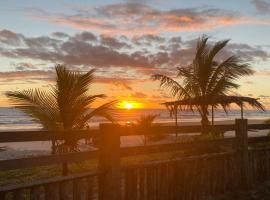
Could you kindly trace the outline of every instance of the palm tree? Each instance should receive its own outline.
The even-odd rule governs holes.
[[[89,126],[88,121],[95,116],[101,116],[111,121],[114,121],[110,111],[110,109],[115,102],[115,100],[104,104],[95,109],[90,110],[89,107],[96,99],[105,97],[105,94],[89,95],[89,90],[94,78],[94,71],[93,69],[86,73],[82,73],[69,70],[63,65],[56,65],[55,69],[56,71],[56,85],[51,87],[49,90],[31,89],[20,91],[10,91],[6,93],[7,97],[14,103],[15,107],[21,110],[33,118],[33,120],[42,125],[45,130],[57,130],[64,131],[69,134],[71,130],[77,130],[84,129]],[[58,141],[57,149],[53,147],[53,152],[61,150],[64,145],[65,151],[77,151],[77,141],[67,139],[63,142]]]
[[[140,128],[145,129],[150,128],[153,124],[153,123],[157,116],[160,116],[156,114],[150,114],[148,115],[143,115],[137,120],[137,124],[136,125]],[[145,134],[144,137],[144,144],[145,146],[149,137],[148,138]]]
[[[187,66],[177,68],[177,78],[181,79],[179,82],[165,75],[159,74],[152,75],[153,80],[160,80],[160,86],[169,89],[173,96],[179,100],[184,99],[194,99],[199,98],[200,102],[195,106],[201,116],[201,122],[203,127],[209,125],[208,114],[209,116],[208,109],[211,104],[212,99],[218,96],[227,96],[232,89],[236,89],[240,86],[235,82],[240,77],[253,74],[253,71],[248,64],[241,61],[238,57],[233,55],[220,62],[216,59],[216,55],[226,46],[229,40],[218,41],[212,47],[208,43],[209,37],[203,36],[198,39],[195,56],[192,63]]]

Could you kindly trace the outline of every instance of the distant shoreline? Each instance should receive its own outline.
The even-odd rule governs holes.
[[[200,125],[200,121],[189,122],[185,121],[178,121],[178,126],[185,126]],[[215,120],[214,123],[216,125],[223,124],[227,125],[228,124],[234,124],[235,122],[235,120]],[[251,124],[258,124],[265,123],[266,119],[269,119],[267,118],[263,119],[248,119],[248,123]],[[167,125],[175,125],[175,122],[170,122],[166,123],[158,123],[156,124]],[[270,116],[269,117],[270,119]],[[210,122],[211,124],[211,121]]]
[[[0,151],[0,160],[7,159],[12,159],[16,158],[29,156],[49,154],[50,153],[51,143],[49,142],[30,142],[20,143],[16,142],[18,143],[0,143],[0,148],[5,146],[8,149],[4,151]],[[143,144],[143,140],[142,136],[131,136],[129,137],[123,137],[121,140],[121,145],[126,146],[142,145]],[[260,130],[253,132],[249,132],[249,137],[263,136],[267,135],[269,132],[269,130]],[[184,126],[200,125],[200,121],[192,122],[181,122],[181,120],[178,124],[179,127]],[[265,120],[261,119],[249,119],[248,122],[250,124],[260,124],[265,122]],[[215,124],[234,124],[234,120],[223,120],[221,121],[215,121]],[[156,142],[159,143],[170,142],[174,141],[174,137],[173,136],[161,141]],[[164,125],[169,125],[173,126],[176,124],[173,122],[167,122],[165,123],[154,123],[157,125],[166,126]],[[234,131],[230,131],[225,133],[225,137],[233,137],[234,135]]]

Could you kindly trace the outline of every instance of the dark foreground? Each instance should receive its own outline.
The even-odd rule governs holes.
[[[229,193],[226,194],[213,199],[211,200],[269,200],[270,198],[270,181],[266,181],[268,182],[260,183],[259,183],[255,185],[248,191],[241,191],[237,192]]]

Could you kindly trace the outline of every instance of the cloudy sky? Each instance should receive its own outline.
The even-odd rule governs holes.
[[[189,64],[194,54],[194,48],[197,38],[203,34],[209,35],[212,41],[230,39],[229,45],[225,48],[221,57],[229,56],[235,54],[251,65],[256,72],[254,76],[240,79],[241,87],[235,94],[259,97],[270,108],[270,56],[270,0],[229,0],[225,1],[207,0],[130,0],[124,1],[112,0],[86,1],[56,0],[52,1],[36,0],[10,0],[0,2],[0,106],[8,106],[9,104],[3,93],[8,90],[17,90],[36,87],[47,88],[54,82],[53,68],[56,63],[63,64],[74,70],[86,71],[96,67],[96,81],[92,89],[93,94],[98,93],[104,93],[108,95],[108,99],[133,100],[141,103],[146,108],[160,107],[160,103],[171,98],[169,94],[159,88],[158,84],[150,80],[150,76],[155,73],[163,73],[173,77],[176,67]]]

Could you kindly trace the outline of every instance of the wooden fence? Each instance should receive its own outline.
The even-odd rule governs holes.
[[[103,200],[134,199],[181,199],[185,200],[198,199],[205,199],[218,194],[245,188],[249,188],[251,184],[270,179],[270,149],[266,148],[248,150],[249,145],[270,141],[270,136],[248,138],[247,134],[248,130],[257,130],[270,129],[270,124],[258,124],[248,125],[246,120],[236,120],[235,125],[216,125],[210,128],[220,131],[235,131],[237,137],[233,138],[218,139],[185,143],[179,142],[164,144],[130,147],[120,147],[120,136],[146,135],[150,133],[157,134],[190,133],[201,132],[201,126],[190,126],[180,127],[166,126],[152,127],[147,130],[131,127],[122,127],[110,124],[102,124],[98,130],[78,131],[72,133],[62,132],[0,132],[0,142],[46,141],[57,140],[63,140],[67,138],[80,139],[99,138],[99,149],[91,151],[23,158],[0,161],[0,167],[1,171],[56,164],[78,162],[93,159],[98,159],[98,170],[90,172],[38,181],[31,183],[4,187],[0,188],[0,199],[34,199],[68,199],[99,199]],[[123,157],[154,153],[180,151],[190,149],[204,149],[212,146],[231,146],[224,152],[216,152],[200,155],[186,156],[179,158],[151,162],[124,167],[120,165],[120,159]]]

